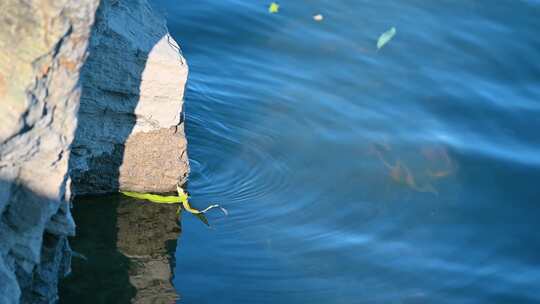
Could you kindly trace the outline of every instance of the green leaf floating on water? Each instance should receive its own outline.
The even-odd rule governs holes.
[[[377,42],[377,47],[378,51],[380,49],[386,44],[395,36],[396,32],[397,32],[395,27],[392,27],[391,29],[387,31],[380,35]]]
[[[269,5],[268,10],[268,12],[272,14],[280,12],[279,11],[279,4],[275,3],[277,2],[273,2]]]
[[[164,196],[153,194],[147,193],[127,192],[120,192],[127,196],[143,200],[147,200],[154,203],[171,204],[181,204],[178,210],[178,213],[183,209],[193,214],[208,226],[210,226],[208,221],[204,214],[206,212],[214,208],[219,208],[225,215],[229,215],[228,214],[227,210],[217,204],[211,205],[203,210],[198,210],[192,207],[189,203],[187,194],[181,187],[177,185],[178,196]]]

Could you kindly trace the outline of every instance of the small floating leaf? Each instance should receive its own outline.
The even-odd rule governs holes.
[[[396,33],[397,32],[395,27],[392,27],[391,29],[387,31],[380,35],[377,42],[377,47],[378,51],[380,49],[394,37]]]
[[[275,3],[277,2],[273,2],[269,5],[268,10],[268,12],[272,14],[280,12],[279,11],[279,4]]]
[[[323,20],[324,18],[322,14],[317,14],[313,16],[313,18],[314,20],[319,22]]]

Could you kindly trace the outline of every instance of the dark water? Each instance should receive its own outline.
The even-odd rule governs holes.
[[[538,1],[436,1],[420,0],[398,1],[282,1],[279,14],[268,15],[266,1],[186,1],[154,0],[155,8],[166,16],[171,33],[180,44],[191,68],[186,95],[186,124],[192,173],[188,184],[194,206],[204,207],[211,202],[221,202],[230,212],[228,218],[212,212],[209,217],[214,229],[208,229],[192,216],[183,216],[183,232],[177,246],[174,285],[181,295],[180,303],[540,303],[540,99],[540,5]],[[375,45],[378,35],[395,25],[398,34],[377,53]],[[318,23],[311,18],[314,13],[322,13],[325,19]]]
[[[178,293],[172,284],[174,265],[174,255],[180,230],[178,223],[177,207],[173,205],[155,204],[137,200],[119,194],[110,196],[78,198],[74,203],[73,213],[77,223],[77,237],[70,239],[70,245],[75,251],[72,261],[72,273],[60,283],[60,304],[107,304],[134,303],[143,304],[147,303],[160,304],[174,303],[178,297]]]

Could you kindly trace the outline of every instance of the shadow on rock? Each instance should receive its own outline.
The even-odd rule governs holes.
[[[57,283],[70,269],[70,252],[67,240],[67,235],[73,235],[74,225],[66,202],[53,199],[43,196],[20,184],[0,179],[0,303],[45,303],[56,298]]]
[[[122,190],[142,192],[165,192],[174,191],[177,183],[183,184],[186,180],[189,167],[186,150],[187,143],[184,135],[182,113],[184,88],[187,77],[187,65],[180,52],[179,46],[169,34],[164,20],[156,15],[147,0],[127,1],[101,1],[97,11],[88,49],[88,57],[81,70],[81,93],[77,127],[71,149],[69,166],[73,194],[78,195],[113,193]]]

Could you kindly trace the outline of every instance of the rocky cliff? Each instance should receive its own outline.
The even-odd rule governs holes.
[[[175,41],[169,36],[164,22],[154,14],[146,0],[82,0],[78,1],[56,0],[2,0],[0,4],[0,283],[0,303],[50,303],[56,301],[58,278],[69,272],[71,255],[66,236],[73,234],[75,225],[70,212],[72,193],[83,194],[113,192],[119,189],[158,192],[173,190],[176,183],[185,181],[188,169],[182,114],[182,97],[188,69]]]

